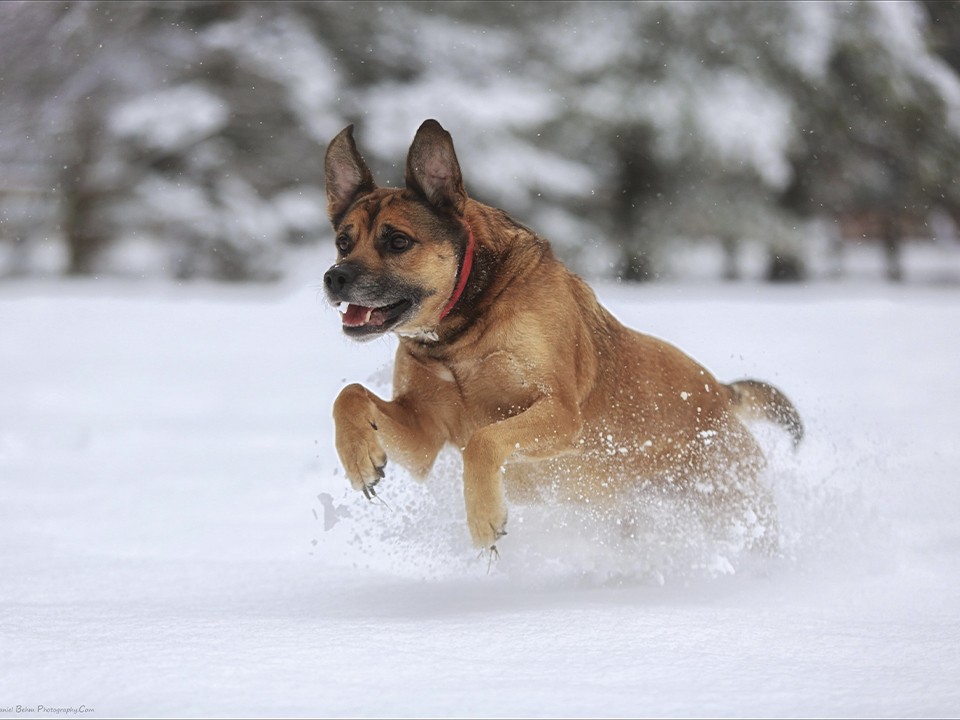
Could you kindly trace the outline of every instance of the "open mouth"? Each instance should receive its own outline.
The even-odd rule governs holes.
[[[404,299],[383,307],[369,307],[348,303],[345,310],[341,310],[342,325],[344,332],[355,336],[385,332],[395,325],[413,304],[411,300]]]

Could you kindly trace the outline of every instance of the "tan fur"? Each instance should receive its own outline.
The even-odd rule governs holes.
[[[476,546],[490,549],[505,530],[508,498],[524,501],[541,497],[546,489],[565,499],[594,502],[614,499],[641,481],[671,483],[698,496],[721,513],[727,505],[749,506],[768,527],[775,526],[773,502],[757,477],[764,466],[763,455],[737,415],[757,407],[764,416],[787,426],[798,439],[799,415],[782,393],[756,380],[724,385],[699,364],[668,343],[626,328],[598,303],[592,290],[553,256],[548,243],[501,212],[466,197],[450,138],[435,121],[427,121],[418,133],[408,161],[406,189],[373,189],[364,183],[350,196],[350,179],[369,173],[355,149],[349,128],[332,142],[328,155],[328,195],[335,226],[352,244],[332,270],[354,263],[368,276],[412,287],[426,296],[416,313],[392,329],[401,336],[395,362],[393,399],[384,401],[357,383],[344,388],[334,404],[337,450],[353,487],[370,490],[380,479],[388,457],[420,476],[427,476],[441,447],[449,443],[462,451],[464,496],[470,533]],[[456,283],[467,229],[473,230],[477,259],[463,298],[442,322],[438,318]],[[383,251],[384,227],[398,230],[418,241],[413,248],[397,256]],[[356,167],[337,170],[351,153]],[[437,340],[425,339],[424,331],[434,332]]]

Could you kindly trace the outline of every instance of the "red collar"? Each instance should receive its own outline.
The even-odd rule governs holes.
[[[465,222],[468,232],[468,238],[465,253],[458,277],[458,282],[450,299],[440,315],[441,322],[452,309],[461,297],[467,283],[472,268],[475,244],[472,228]]]

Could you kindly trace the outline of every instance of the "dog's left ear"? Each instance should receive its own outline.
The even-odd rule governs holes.
[[[406,184],[407,188],[421,195],[432,205],[440,209],[451,209],[462,216],[467,198],[460,169],[450,134],[435,120],[429,119],[422,124],[416,134],[408,154],[406,172]]]
[[[359,196],[373,191],[376,187],[373,177],[356,147],[353,137],[353,124],[343,130],[333,139],[328,147],[325,158],[326,193],[328,202],[328,214],[334,227],[337,227],[348,209]]]

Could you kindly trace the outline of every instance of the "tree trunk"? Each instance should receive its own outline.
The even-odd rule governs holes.
[[[892,282],[901,282],[904,278],[902,258],[902,234],[900,224],[894,215],[885,215],[883,222],[882,239],[883,250],[886,262],[886,279]]]
[[[621,279],[633,282],[640,282],[655,280],[655,274],[652,261],[649,255],[643,251],[632,251],[625,248],[623,253],[622,266],[619,276]]]
[[[65,198],[65,215],[63,221],[64,237],[67,245],[69,262],[66,272],[70,275],[92,275],[96,269],[96,260],[105,244],[104,238],[96,231],[93,216],[96,205],[96,195],[78,191]]]
[[[106,243],[102,228],[98,228],[96,213],[104,194],[94,181],[94,166],[98,159],[102,124],[95,112],[88,107],[84,107],[76,124],[74,141],[76,148],[72,161],[67,163],[62,172],[60,186],[62,197],[62,230],[68,253],[69,260],[66,272],[70,275],[89,275],[95,273],[95,261]]]
[[[724,256],[724,261],[722,275],[723,279],[729,281],[735,281],[740,280],[741,276],[738,261],[738,254],[739,244],[736,238],[731,235],[725,235],[720,240]]]
[[[799,282],[805,279],[806,271],[803,261],[797,256],[791,253],[779,252],[775,250],[770,251],[766,280],[773,282]]]

